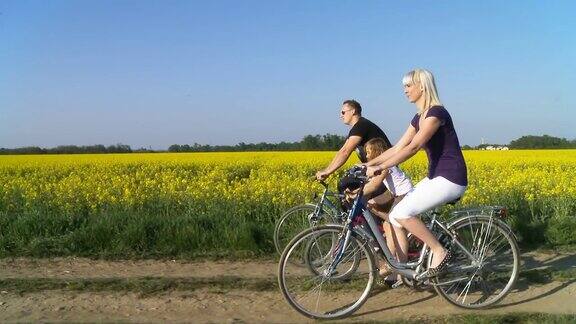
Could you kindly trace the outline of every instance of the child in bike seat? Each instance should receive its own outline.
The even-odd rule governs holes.
[[[371,212],[385,221],[383,225],[387,245],[392,254],[401,262],[406,262],[407,256],[401,251],[407,251],[407,247],[404,249],[399,248],[397,235],[407,235],[402,228],[394,231],[388,219],[388,215],[392,208],[402,200],[413,188],[411,180],[397,165],[389,169],[389,173],[376,176],[374,181],[366,185],[365,191],[374,191],[374,186],[383,183],[388,190],[383,194],[379,195],[368,200],[368,207]],[[368,141],[365,145],[365,149],[368,161],[372,160],[390,148],[382,138],[375,138]],[[392,274],[385,262],[380,262],[380,276],[387,276]],[[396,277],[389,276],[387,280],[396,281]]]

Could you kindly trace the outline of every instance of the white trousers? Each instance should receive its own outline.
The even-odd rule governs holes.
[[[389,216],[390,223],[397,227],[402,227],[397,220],[400,219],[406,219],[420,214],[424,212],[451,201],[455,200],[463,195],[467,187],[456,184],[440,176],[438,176],[432,179],[425,178],[416,185],[413,190],[406,195],[392,210]]]

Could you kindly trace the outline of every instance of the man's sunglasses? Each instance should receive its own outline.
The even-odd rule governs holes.
[[[347,112],[352,110],[354,109],[350,109],[348,110],[343,110],[339,113],[341,113],[341,115],[343,115]]]

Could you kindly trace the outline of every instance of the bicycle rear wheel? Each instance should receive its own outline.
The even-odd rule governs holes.
[[[313,204],[304,204],[293,207],[288,210],[280,217],[276,223],[274,233],[274,243],[278,254],[281,254],[287,245],[297,234],[306,229],[315,226],[323,224],[332,223],[335,221],[336,211],[326,208],[322,209],[318,215],[314,215],[317,205]]]
[[[292,240],[284,251],[279,264],[279,286],[283,295],[291,306],[296,310],[307,317],[318,319],[332,319],[344,317],[356,311],[367,299],[375,280],[376,268],[373,254],[365,241],[357,233],[350,233],[349,239],[343,252],[343,256],[333,272],[328,270],[333,262],[336,254],[343,247],[342,242],[345,236],[344,226],[332,225],[325,225],[319,227],[311,228],[301,233]],[[306,267],[299,266],[290,260],[294,259],[299,260],[304,260],[308,263]]]
[[[444,276],[432,280],[439,295],[455,305],[464,308],[475,309],[487,307],[501,300],[510,291],[517,279],[519,270],[519,251],[515,238],[506,225],[499,220],[486,216],[473,216],[463,218],[455,222],[451,229],[456,233],[458,241],[469,250],[477,262],[472,261],[458,246],[452,246],[452,251],[455,255]],[[431,262],[431,257],[427,260]]]

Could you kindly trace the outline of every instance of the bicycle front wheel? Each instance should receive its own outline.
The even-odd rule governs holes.
[[[295,237],[284,250],[279,265],[279,286],[283,295],[292,307],[305,316],[316,319],[332,319],[344,317],[356,311],[367,299],[374,283],[377,270],[372,252],[366,242],[357,233],[350,233],[349,238],[345,243],[346,231],[343,226],[335,225],[326,225],[306,230]],[[306,267],[299,266],[291,259],[303,260],[307,263]],[[335,257],[342,250],[342,258],[335,265]]]
[[[281,254],[289,242],[300,232],[311,227],[323,224],[334,223],[336,211],[329,209],[322,209],[318,215],[314,215],[317,205],[311,204],[306,204],[293,207],[288,210],[280,217],[276,223],[274,231],[274,243],[278,254]]]
[[[471,259],[463,250],[456,245],[452,245],[452,251],[455,255],[452,262],[448,266],[447,274],[433,280],[437,293],[453,304],[463,308],[475,309],[487,307],[501,300],[510,291],[517,279],[520,265],[519,250],[515,238],[507,226],[499,220],[486,216],[472,216],[457,220],[451,228],[457,236],[457,240],[472,254],[475,260]]]
[[[325,231],[321,233],[318,233],[314,240],[309,240],[309,246],[305,247],[303,261],[310,271],[315,275],[322,275],[322,273],[325,269],[326,265],[330,263],[333,257],[332,254],[339,249],[338,244],[344,244],[345,240],[339,240],[340,233],[336,233],[333,231]],[[361,253],[356,253],[356,249],[347,249],[343,255],[342,260],[339,264],[338,270],[331,274],[331,279],[339,279],[343,280],[348,278],[355,273],[359,266],[361,261]],[[317,244],[321,244],[321,246],[316,246]],[[332,246],[328,246],[328,244],[332,244]]]

